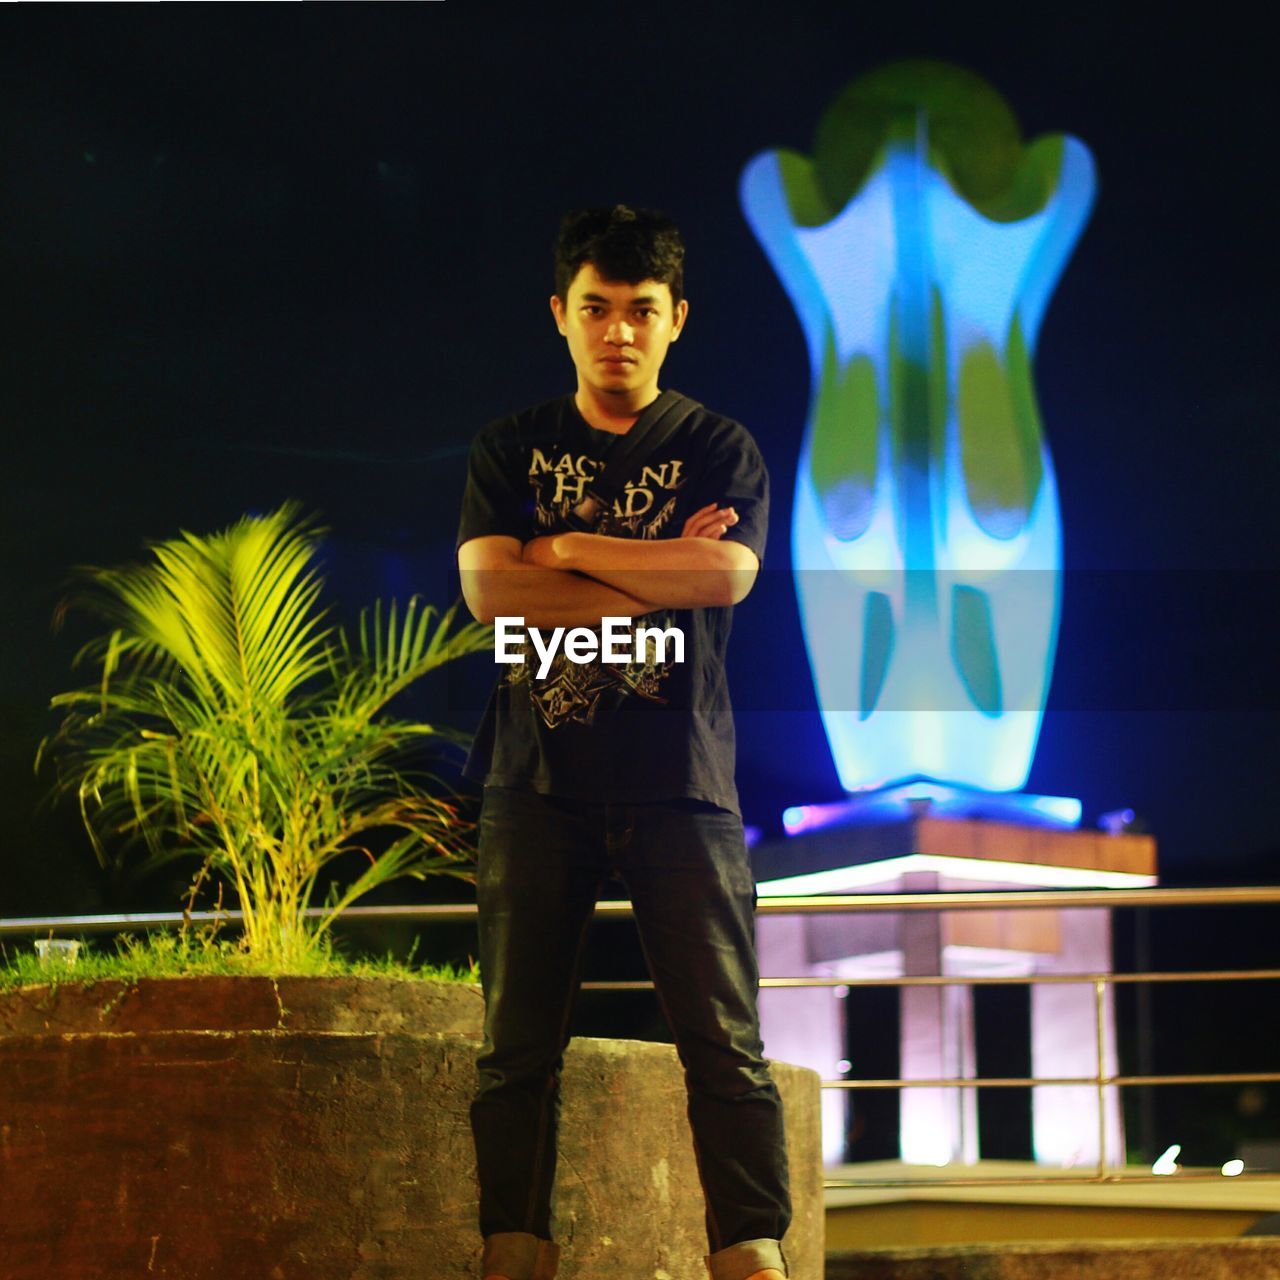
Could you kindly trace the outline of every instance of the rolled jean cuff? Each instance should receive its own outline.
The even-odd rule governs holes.
[[[513,1280],[554,1280],[559,1260],[559,1246],[524,1232],[498,1232],[485,1237],[482,1258],[482,1276],[497,1274]]]
[[[785,1276],[789,1275],[779,1241],[772,1239],[761,1238],[733,1244],[705,1257],[705,1262],[712,1280],[744,1280],[758,1271],[771,1268],[778,1270]]]

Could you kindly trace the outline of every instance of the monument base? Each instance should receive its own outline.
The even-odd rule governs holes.
[[[919,813],[905,819],[829,825],[754,847],[752,853],[760,897],[833,893],[921,893],[1040,888],[1140,888],[1156,884],[1155,838]],[[1106,908],[877,912],[860,915],[763,916],[757,923],[762,975],[882,980],[903,977],[1005,978],[1105,974],[1111,971],[1111,917]],[[905,1080],[974,1079],[977,1070],[971,985],[903,985],[899,1003],[899,1077]],[[1043,1086],[1032,1089],[1032,1139],[1036,1161],[1063,1167],[1124,1163],[1118,1090],[1108,1087],[1101,1120],[1095,1086]],[[762,990],[759,1008],[767,1054],[812,1067],[826,1079],[848,1074],[844,1011],[839,987]],[[1097,991],[1092,981],[1032,985],[1030,1000],[1032,1075],[1047,1078],[1093,1078],[1099,1070]],[[973,1164],[980,1156],[975,1088],[919,1086],[901,1091],[900,1156],[911,1165]],[[828,1089],[823,1096],[824,1157],[829,1163],[844,1160],[850,1092]],[[1105,1075],[1117,1072],[1113,991],[1103,993],[1101,1059]]]

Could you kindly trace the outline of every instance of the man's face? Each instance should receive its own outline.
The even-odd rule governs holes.
[[[658,373],[671,343],[678,337],[688,311],[687,300],[674,307],[669,285],[649,279],[635,284],[604,279],[592,263],[584,263],[571,283],[564,301],[554,295],[550,301],[559,332],[567,339],[570,354],[581,382],[608,396],[628,397],[656,388]]]

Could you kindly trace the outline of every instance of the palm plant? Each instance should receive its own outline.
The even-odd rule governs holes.
[[[84,646],[77,658],[100,665],[97,683],[55,696],[52,706],[65,709],[60,725],[41,746],[59,758],[59,790],[75,792],[96,855],[104,867],[133,847],[144,849],[143,873],[177,858],[202,858],[202,871],[234,886],[243,915],[243,947],[253,961],[285,967],[318,954],[322,937],[342,910],[378,885],[401,876],[470,875],[465,820],[439,780],[409,766],[421,749],[463,739],[453,730],[387,715],[388,703],[427,672],[490,644],[491,629],[410,600],[406,607],[376,605],[362,613],[353,639],[317,606],[323,584],[314,564],[320,529],[292,503],[205,537],[188,534],[151,545],[152,560],[137,566],[86,569],[88,588],[77,600],[110,621],[113,629]],[[334,861],[356,851],[369,863],[345,889],[333,884],[318,920],[305,917],[318,876]]]

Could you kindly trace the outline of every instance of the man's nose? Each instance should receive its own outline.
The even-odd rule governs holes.
[[[634,339],[634,329],[624,320],[614,320],[607,329],[606,341],[618,345],[630,345]]]

